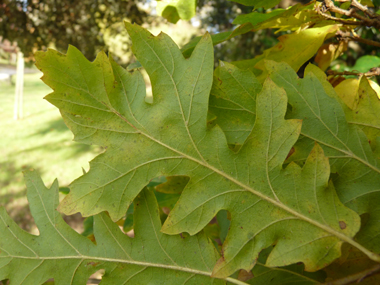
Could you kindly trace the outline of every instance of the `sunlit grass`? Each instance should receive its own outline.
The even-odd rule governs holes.
[[[66,186],[82,174],[82,167],[87,170],[89,168],[88,163],[101,149],[77,143],[72,141],[73,136],[63,121],[58,110],[42,98],[53,91],[40,80],[41,74],[25,74],[25,79],[23,107],[24,118],[15,122],[13,118],[13,110],[15,86],[10,85],[8,81],[0,83],[0,128],[1,132],[0,145],[0,206],[5,206],[7,210],[24,228],[29,229],[28,222],[29,212],[26,197],[26,188],[23,180],[22,171],[31,168],[36,169],[42,177],[45,183],[50,186],[54,179],[58,178],[60,186]]]

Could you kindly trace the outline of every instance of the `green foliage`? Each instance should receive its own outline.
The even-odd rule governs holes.
[[[162,0],[157,2],[157,11],[159,15],[160,15],[172,23],[177,23],[179,19],[189,20],[190,19],[195,16],[196,6],[196,0],[178,0],[162,1]]]
[[[324,44],[351,29],[345,23],[324,14],[318,2],[305,5],[297,5],[287,10],[275,10],[272,15],[261,16],[256,12],[240,19],[242,25],[233,31],[213,37],[206,33],[202,38],[195,39],[181,50],[166,34],[154,36],[138,25],[125,23],[133,44],[132,49],[139,62],[149,75],[154,98],[147,98],[145,83],[139,71],[128,72],[104,53],[100,53],[94,62],[89,62],[75,47],[70,47],[66,55],[51,50],[37,53],[37,66],[44,72],[43,81],[55,91],[45,98],[58,108],[77,142],[102,146],[106,151],[90,162],[90,170],[71,184],[69,194],[58,204],[57,181],[49,191],[34,172],[27,172],[28,198],[41,235],[36,237],[21,231],[2,210],[0,235],[0,278],[10,278],[16,284],[41,283],[52,277],[57,284],[84,283],[90,274],[104,268],[102,283],[159,284],[191,283],[196,284],[284,284],[316,284],[341,278],[337,284],[344,284],[365,278],[380,268],[379,203],[380,170],[379,165],[379,86],[361,73],[358,79],[341,79],[339,86],[316,65],[307,64],[301,79],[296,73]],[[233,63],[222,62],[214,71],[213,45],[243,33],[264,28],[286,29],[294,33],[281,36],[278,44],[252,59]],[[87,217],[84,236],[77,234],[65,225],[57,209],[69,215],[78,212]],[[128,238],[118,229],[119,225],[135,232],[135,239]],[[362,263],[354,269],[355,275],[347,276],[356,257]],[[324,68],[332,56],[319,52]],[[377,63],[369,64],[364,58],[357,66],[375,67]],[[262,1],[241,1],[258,6]],[[25,264],[20,276],[17,271]],[[87,239],[88,234],[96,244]]]
[[[85,284],[90,275],[100,269],[106,269],[102,280],[102,284],[119,284],[126,282],[137,284],[148,284],[153,278],[155,284],[172,284],[184,282],[191,284],[223,284],[223,282],[210,278],[212,267],[218,255],[212,244],[203,233],[192,237],[168,236],[160,232],[161,223],[158,214],[158,205],[153,193],[148,190],[143,190],[135,200],[134,219],[135,238],[130,238],[121,232],[117,225],[113,223],[105,213],[94,216],[94,233],[96,241],[96,245],[70,228],[55,209],[58,205],[58,183],[56,179],[51,189],[47,189],[35,171],[29,171],[25,173],[25,178],[28,189],[28,198],[33,216],[40,232],[40,236],[34,236],[22,231],[9,217],[2,207],[0,214],[0,249],[0,279],[8,278],[12,280],[13,284],[41,284],[50,278],[54,278],[56,284]]]
[[[228,1],[232,1],[248,6],[253,6],[256,8],[262,7],[265,8],[271,8],[278,4],[281,1],[279,0],[241,0],[230,0]]]
[[[347,68],[347,70],[358,71],[364,73],[371,69],[371,68],[378,67],[380,66],[380,58],[376,56],[366,55],[368,56],[363,56],[358,59],[353,67],[349,68]]]

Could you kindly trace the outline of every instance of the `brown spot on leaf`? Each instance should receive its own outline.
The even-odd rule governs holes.
[[[342,230],[345,229],[346,229],[346,223],[343,221],[339,221],[339,225]]]
[[[251,271],[247,271],[242,269],[241,271],[240,269],[238,276],[238,280],[242,281],[246,281],[254,277],[253,273]]]
[[[287,156],[286,159],[288,159],[295,151],[294,147],[292,147]]]
[[[89,262],[88,261],[87,266],[91,266],[95,267],[101,263],[99,262]]]
[[[170,211],[170,208],[166,207],[162,207],[162,210],[164,214],[169,215]]]
[[[209,223],[210,224],[216,224],[217,222],[217,220],[215,216]]]

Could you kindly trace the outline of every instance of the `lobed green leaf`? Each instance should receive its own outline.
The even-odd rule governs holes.
[[[331,181],[329,163],[318,143],[314,146],[303,168],[293,163],[284,169],[283,164],[301,131],[301,119],[307,120],[298,113],[295,98],[304,92],[316,106],[304,110],[314,114],[318,104],[317,90],[322,92],[323,88],[307,90],[306,86],[299,87],[290,68],[281,64],[266,67],[274,79],[266,79],[259,95],[260,84],[254,81],[252,73],[232,68],[219,70],[224,79],[248,91],[241,96],[254,111],[254,126],[238,152],[229,149],[225,135],[219,126],[207,126],[209,96],[212,85],[213,54],[211,38],[207,34],[200,41],[189,59],[185,59],[176,45],[164,34],[155,37],[142,28],[127,23],[127,28],[133,42],[133,51],[150,76],[153,92],[153,104],[145,103],[145,87],[139,72],[129,73],[102,54],[92,63],[84,59],[76,49],[70,48],[66,57],[51,51],[37,55],[37,64],[44,72],[44,80],[55,91],[46,98],[59,108],[66,122],[73,132],[77,141],[104,145],[108,150],[92,161],[90,171],[72,183],[70,194],[60,204],[60,209],[67,214],[79,211],[86,216],[108,211],[113,221],[121,218],[140,191],[155,177],[162,176],[184,175],[189,177],[189,181],[161,230],[169,234],[188,232],[193,235],[201,231],[220,210],[228,210],[232,218],[229,232],[223,245],[223,254],[213,270],[213,276],[224,278],[239,269],[251,270],[261,250],[276,244],[266,262],[266,266],[280,266],[303,262],[307,271],[314,271],[324,267],[340,256],[341,243],[347,242],[359,248],[374,260],[379,258],[352,239],[361,226],[359,216],[340,202]],[[322,139],[317,139],[324,148],[328,142],[335,143],[334,134],[322,129]],[[287,94],[294,109],[292,115],[300,118],[288,120],[284,118],[287,108]],[[337,27],[323,27],[321,39]],[[245,74],[241,81],[232,78],[234,74]],[[228,86],[218,91],[215,85],[213,89],[219,97]],[[314,138],[313,130],[304,134]],[[317,118],[311,121],[323,126]],[[363,158],[363,153],[355,152],[356,156]],[[284,76],[291,82],[281,82]],[[308,130],[309,124],[302,128]]]
[[[160,232],[161,225],[157,202],[152,192],[148,190],[143,190],[135,200],[134,219],[135,238],[130,238],[121,232],[118,226],[104,213],[94,216],[94,232],[96,245],[83,236],[77,233],[66,224],[56,209],[58,205],[58,184],[57,179],[49,190],[34,170],[25,174],[31,211],[40,232],[38,237],[25,232],[17,226],[6,213],[4,208],[0,208],[0,280],[10,279],[11,284],[42,284],[50,278],[54,278],[55,284],[85,284],[89,276],[100,269],[105,269],[101,284],[148,284],[153,281],[157,284],[225,284],[225,281],[211,278],[212,268],[218,256],[216,251],[210,240],[202,233],[192,237],[169,236]]]

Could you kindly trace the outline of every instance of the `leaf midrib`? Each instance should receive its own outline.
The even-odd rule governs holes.
[[[380,256],[370,251],[349,237],[339,232],[328,226],[322,224],[308,217],[301,214],[280,202],[273,199],[256,190],[232,177],[220,170],[205,162],[199,160],[179,151],[149,135],[142,132],[140,134],[145,136],[149,139],[186,158],[198,164],[203,166],[229,180],[247,191],[280,208],[294,216],[311,224],[335,236],[341,240],[346,242],[352,245],[357,248],[364,253],[371,259],[377,262],[380,262]],[[125,118],[121,116],[121,119],[125,120]]]
[[[201,161],[167,145],[150,135],[139,130],[125,118],[113,108],[101,102],[103,104],[123,120],[137,130],[136,134],[140,134],[170,150],[198,164],[203,166],[227,179],[246,190],[266,201],[298,218],[307,222],[335,236],[359,249],[373,260],[380,262],[380,256],[371,252],[359,244],[349,237],[339,232],[328,226],[322,224],[307,217],[285,205],[280,202],[273,199],[256,190],[232,177],[211,165],[208,164],[199,151],[192,137],[184,116],[182,106],[179,98],[179,94],[177,86],[171,73],[167,69],[155,51],[143,37],[139,33],[141,39],[151,50],[157,58],[159,60],[169,76],[172,82],[179,104],[185,127],[189,137],[194,147],[202,161]],[[340,142],[340,139],[333,134],[327,126],[326,127]],[[83,90],[88,93],[91,97],[95,98],[90,92]],[[311,108],[310,109],[317,118],[319,118]],[[367,166],[372,166],[367,162]],[[346,145],[342,143],[349,150],[350,150]],[[106,92],[107,98],[109,94]],[[352,157],[354,153],[350,153]],[[322,119],[321,122],[325,125]],[[284,80],[288,81],[284,77]],[[299,92],[295,89],[298,94]],[[301,98],[304,99],[300,94]],[[358,159],[356,156],[354,158]],[[376,171],[380,172],[380,170]]]
[[[380,256],[373,253],[347,236],[335,230],[329,226],[320,223],[302,214],[283,204],[282,203],[271,198],[243,183],[234,178],[206,162],[201,154],[200,156],[201,160],[190,156],[164,143],[150,135],[138,129],[122,115],[113,108],[108,106],[117,116],[135,129],[137,130],[136,134],[140,134],[177,154],[194,162],[218,174],[239,186],[264,200],[285,211],[298,218],[323,230],[352,245],[360,250],[373,260],[380,263]],[[199,151],[194,142],[191,135],[185,120],[182,108],[181,111],[186,129],[195,149],[199,154]],[[177,96],[179,102],[179,94],[174,79],[161,61],[162,65],[171,79]],[[159,61],[160,59],[150,45],[143,39],[142,39],[145,43],[156,55]]]
[[[348,156],[339,157],[341,156],[333,156],[328,158],[344,159],[351,158],[356,160],[360,162],[376,172],[378,172],[380,175],[380,169],[379,169],[361,158],[357,156],[353,153],[351,152],[345,151],[334,146],[326,143],[318,139],[311,136],[305,134],[301,132],[301,133],[303,136],[315,141],[315,142],[319,142],[318,143],[341,152],[342,153],[346,154]]]
[[[321,224],[297,212],[281,203],[259,192],[223,172],[216,168],[208,164],[198,150],[188,128],[184,115],[181,103],[179,99],[179,93],[176,84],[172,75],[163,63],[158,55],[155,51],[145,39],[139,33],[141,39],[145,44],[151,50],[167,73],[172,82],[179,104],[184,123],[189,137],[191,140],[195,149],[199,155],[202,160],[201,161],[177,150],[163,143],[151,136],[145,133],[141,132],[141,134],[152,140],[157,143],[179,154],[184,157],[197,163],[209,169],[234,183],[266,201],[273,204],[278,207],[297,217],[310,223],[332,234],[349,243],[355,242],[346,236],[338,232],[331,228]],[[118,114],[120,118],[126,121],[130,124],[126,119]],[[173,62],[175,60],[172,58]]]
[[[164,68],[172,82],[177,99],[180,109],[183,121],[189,138],[194,148],[198,154],[201,159],[205,162],[205,160],[203,157],[194,141],[194,140],[190,132],[188,125],[188,120],[187,122],[185,116],[181,101],[180,100],[179,92],[177,86],[177,85],[172,75],[166,67],[156,52],[144,38],[143,38],[141,33],[137,33],[139,34],[141,40],[146,44],[156,57],[161,64],[162,67]],[[173,64],[173,73],[174,71],[174,58],[173,58],[169,48],[168,47],[169,51]],[[205,52],[203,59],[200,70],[202,70],[203,65],[206,54]],[[199,70],[198,78],[199,78],[200,72]],[[189,111],[189,119],[191,113]],[[195,94],[191,94],[193,95],[192,98]]]
[[[31,260],[41,260],[42,262],[48,260],[62,260],[71,259],[90,260],[94,260],[98,261],[116,263],[131,264],[140,266],[160,268],[168,269],[201,275],[206,276],[212,278],[212,272],[209,272],[190,268],[179,266],[169,265],[158,263],[145,262],[132,260],[121,259],[92,256],[81,255],[75,256],[49,256],[29,257],[13,255],[7,256],[0,256],[0,258],[9,258],[9,257],[13,258]],[[242,285],[246,285],[247,283],[240,281],[230,277],[223,279],[232,283]]]
[[[133,261],[120,259],[115,259],[99,257],[85,256],[67,256],[61,257],[63,256],[49,257],[35,257],[13,256],[0,256],[0,258],[5,258],[9,257],[22,259],[35,260],[43,259],[44,260],[50,260],[77,259],[81,260],[75,271],[85,259],[112,262],[117,262],[127,264],[131,264],[143,266],[149,267],[155,267],[187,272],[190,273],[207,276],[211,277],[212,272],[191,269],[186,267],[166,265],[153,263]],[[283,268],[269,267],[262,263],[257,262],[257,264],[264,267],[270,270],[255,276],[257,277],[272,271],[272,270],[285,272],[290,273],[309,280],[318,283],[317,281],[308,277],[292,271]],[[244,285],[249,284],[229,277],[224,280],[226,280],[232,283],[240,285]]]
[[[380,126],[378,126],[370,124],[366,124],[361,122],[349,121],[347,123],[355,125],[358,125],[372,128],[380,130]]]

